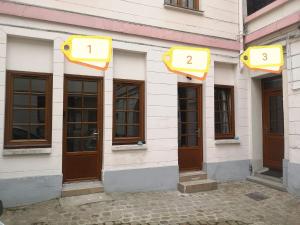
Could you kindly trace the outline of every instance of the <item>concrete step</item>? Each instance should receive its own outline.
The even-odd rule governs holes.
[[[207,173],[203,171],[190,171],[188,172],[181,172],[180,175],[179,181],[181,182],[185,182],[198,180],[202,180],[207,179]]]
[[[282,180],[284,179],[280,178],[279,178],[271,176],[266,175],[259,173],[254,173],[254,176],[257,177],[258,177],[269,180],[279,183],[282,183]]]
[[[264,185],[271,188],[281,191],[284,191],[285,193],[286,189],[285,187],[282,183],[273,181],[273,180],[266,179],[261,177],[253,176],[248,176],[247,179],[249,181]]]
[[[178,190],[183,193],[192,193],[205,191],[216,190],[217,188],[217,182],[213,180],[207,179],[203,180],[198,180],[194,181],[182,182],[178,183]]]
[[[102,182],[98,181],[84,181],[82,182],[65,183],[63,184],[62,193],[62,197],[67,197],[83,195],[91,194],[96,193],[104,192],[104,188]]]

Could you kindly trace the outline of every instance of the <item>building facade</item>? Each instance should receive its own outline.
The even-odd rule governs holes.
[[[284,122],[284,143],[283,162],[281,166],[270,164],[277,170],[283,169],[284,184],[291,193],[300,194],[300,180],[296,175],[300,165],[299,144],[300,102],[298,74],[300,45],[298,39],[299,14],[300,6],[297,0],[285,1],[277,0],[248,16],[242,1],[234,0],[156,1],[116,0],[112,1],[54,0],[37,1],[29,0],[0,1],[0,197],[8,207],[46,200],[60,196],[63,184],[69,182],[96,179],[102,181],[105,191],[148,191],[176,189],[179,178],[179,171],[194,170],[205,170],[210,178],[220,181],[245,179],[253,173],[271,165],[264,163],[262,91],[262,79],[274,75],[254,73],[249,71],[240,64],[239,56],[245,46],[260,44],[280,43],[287,46],[286,64],[281,81],[275,82],[275,86],[282,83]],[[60,51],[61,44],[72,34],[109,36],[113,38],[113,59],[107,71],[102,72],[69,62]],[[211,49],[212,58],[209,72],[204,82],[173,74],[168,71],[162,61],[162,54],[171,47],[178,45],[206,47]],[[274,121],[282,121],[279,111]],[[277,122],[274,129],[283,129]],[[278,96],[275,101],[279,110]]]

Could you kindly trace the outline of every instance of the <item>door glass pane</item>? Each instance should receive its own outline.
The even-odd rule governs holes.
[[[97,96],[84,96],[84,103],[83,107],[88,108],[97,108]]]
[[[69,108],[68,113],[68,122],[81,122],[81,117],[82,111],[80,110],[70,110]]]
[[[126,110],[126,99],[116,99],[116,110]]]
[[[23,108],[22,107],[26,108],[30,107],[30,95],[22,94],[14,94],[13,102],[13,106],[15,107],[19,107]]]
[[[194,88],[187,88],[179,87],[178,92],[179,98],[196,98],[197,96],[197,90]]]
[[[46,85],[46,80],[38,79],[33,79],[32,78],[31,83],[32,92],[35,92],[44,93],[46,88],[45,89]]]
[[[196,111],[197,109],[197,103],[196,99],[188,99],[190,100],[181,99],[180,102],[180,106],[181,110],[191,110]]]
[[[70,137],[80,137],[81,135],[81,123],[77,123],[71,124],[69,122],[67,130],[67,136]]]
[[[97,120],[97,110],[83,110],[83,121],[86,122],[96,122]]]
[[[30,85],[30,79],[28,78],[15,78],[14,81],[14,91],[27,91],[25,92],[29,91]]]
[[[97,143],[97,138],[95,137],[91,137],[93,138],[82,139],[82,151],[96,151]]]
[[[78,93],[82,92],[82,81],[70,81],[69,79],[68,84],[68,92],[74,93]]]
[[[92,123],[94,124],[82,124],[82,136],[86,137],[91,136],[95,136],[95,133],[97,133],[97,124],[95,123],[96,124]]]
[[[126,97],[127,94],[127,90],[126,86],[120,85],[116,85],[115,90],[116,97]]]
[[[45,108],[46,104],[46,100],[45,95],[32,95],[31,98],[31,107],[36,108]]]
[[[138,111],[139,109],[139,103],[138,99],[127,99],[127,110],[134,110]]]
[[[81,151],[81,139],[77,139],[71,138],[73,139],[67,139],[67,148],[68,152],[76,152]]]
[[[127,85],[127,97],[132,98],[138,98],[139,87],[138,89],[138,87],[133,85],[129,85],[128,87]]]
[[[269,120],[270,131],[271,133],[282,134],[284,133],[284,129],[283,112],[283,97],[281,96],[270,96],[269,99]]]
[[[69,95],[68,98],[68,107],[77,108],[81,108],[82,106],[82,97],[77,95]]]
[[[95,81],[87,81],[89,82],[84,82],[84,89],[83,89],[85,93],[97,93],[97,82]]]

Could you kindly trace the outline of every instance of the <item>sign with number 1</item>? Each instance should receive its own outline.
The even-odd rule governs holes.
[[[268,46],[259,46],[249,47],[241,56],[241,61],[249,68],[253,70],[259,70],[271,72],[276,73],[280,73],[284,64],[283,47],[280,45],[272,45]]]
[[[110,37],[96,36],[92,36],[72,35],[63,43],[61,47],[61,51],[62,51],[69,61],[86,66],[101,70],[106,70],[111,59],[112,53],[112,38]]]
[[[163,61],[167,67],[170,71],[178,74],[190,77],[201,80],[204,80],[208,71],[210,64],[210,50],[206,48],[198,48],[190,47],[176,46],[169,49],[163,56]]]

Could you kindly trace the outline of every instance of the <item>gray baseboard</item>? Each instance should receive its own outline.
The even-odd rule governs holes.
[[[237,161],[228,161],[224,162],[208,163],[204,163],[204,171],[205,169],[210,179],[214,179],[218,181],[242,180],[246,179],[250,174],[251,173],[249,169],[250,164],[250,160],[241,160]]]
[[[295,196],[300,196],[300,164],[294,163],[289,162],[288,165],[288,172],[287,170],[288,178],[287,176],[288,191],[292,194],[297,195]]]
[[[60,197],[62,188],[62,175],[50,175],[48,176],[43,176],[25,177],[5,179],[0,179],[0,198],[3,202],[5,208],[19,206],[44,201],[55,198]]]
[[[139,192],[150,191],[173,190],[177,190],[177,184],[179,181],[179,171],[178,166],[168,166],[166,167],[145,168],[139,169],[132,169],[112,171],[104,171],[103,176],[103,182],[104,188],[106,192]]]

